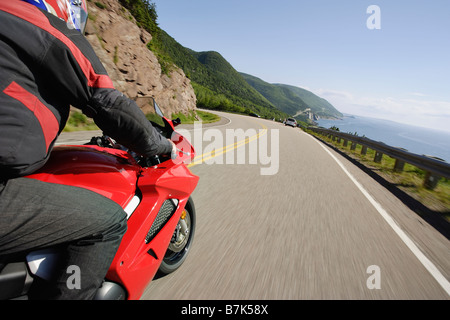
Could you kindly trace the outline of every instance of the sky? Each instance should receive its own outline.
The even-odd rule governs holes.
[[[159,26],[182,45],[196,51],[218,51],[237,71],[250,74],[270,83],[282,83],[304,88],[327,100],[343,113],[384,119],[441,130],[450,131],[450,0],[444,0],[338,0],[226,0],[152,0],[156,5]]]

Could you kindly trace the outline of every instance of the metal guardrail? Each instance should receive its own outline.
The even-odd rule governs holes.
[[[394,167],[394,171],[403,171],[404,164],[408,163],[417,167],[427,172],[424,183],[424,186],[430,189],[435,189],[440,178],[443,177],[450,179],[450,164],[441,159],[429,156],[415,154],[403,149],[389,146],[382,142],[375,141],[367,138],[324,128],[312,127],[308,127],[307,129],[325,136],[330,136],[334,141],[337,137],[339,143],[342,138],[344,141],[344,146],[348,146],[348,141],[352,141],[351,148],[353,151],[359,143],[362,147],[361,154],[366,154],[368,148],[375,150],[375,156],[374,161],[380,163],[384,154],[396,159]]]

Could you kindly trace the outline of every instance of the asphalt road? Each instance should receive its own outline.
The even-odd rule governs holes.
[[[343,157],[300,130],[267,120],[221,113],[223,117],[220,123],[189,131],[198,155],[203,153],[206,163],[194,162],[189,169],[201,178],[193,196],[197,212],[197,227],[193,246],[183,266],[173,274],[151,281],[141,299],[212,299],[216,300],[257,299],[450,299],[450,242],[413,212],[387,190]],[[226,136],[239,135],[237,129],[242,129],[250,137],[246,141],[240,136],[233,145]],[[78,140],[66,134],[60,141],[69,142]],[[258,156],[249,158],[249,149]]]

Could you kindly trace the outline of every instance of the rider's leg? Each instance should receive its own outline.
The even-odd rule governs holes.
[[[0,184],[0,255],[10,254],[59,245],[63,245],[66,249],[65,258],[56,278],[56,288],[51,298],[60,299],[91,299],[104,278],[126,230],[126,214],[119,205],[103,196],[85,189],[69,186],[42,182],[37,180],[25,178],[15,178]],[[81,284],[81,290],[68,284],[69,277],[73,274],[68,269],[70,265],[79,267]]]

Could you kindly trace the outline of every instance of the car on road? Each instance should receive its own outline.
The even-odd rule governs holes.
[[[291,126],[295,128],[297,126],[297,122],[296,120],[292,118],[288,118],[285,123],[286,126]]]

